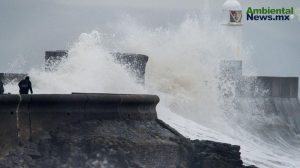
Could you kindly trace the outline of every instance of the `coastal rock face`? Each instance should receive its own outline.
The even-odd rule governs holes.
[[[24,144],[10,151],[0,159],[0,168],[28,167],[45,168],[95,168],[102,167],[106,168],[121,167],[130,167],[137,168],[152,167],[171,168],[175,167],[186,168],[243,168],[243,163],[240,157],[239,146],[208,141],[190,140],[183,137],[174,130],[160,120],[154,121],[98,121],[87,121],[70,124],[62,124],[58,127],[48,132],[44,132],[40,138]]]
[[[142,167],[188,167],[188,151],[181,151],[181,147],[176,142],[179,138],[166,129],[162,128],[157,122],[153,121],[146,122],[136,121],[86,121],[72,124],[64,124],[49,132],[44,132],[44,136],[37,140],[26,144],[12,151],[0,161],[0,167],[35,167],[39,168],[52,167],[56,167],[60,168],[67,167],[77,168],[106,167],[133,167],[137,168]]]
[[[203,141],[195,140],[191,142],[191,143],[193,147],[193,151],[192,154],[193,158],[191,167],[194,168],[238,168],[242,167],[255,168],[255,166],[243,166],[243,163],[240,156],[240,147],[236,145],[227,144],[225,143],[221,143],[210,141]]]

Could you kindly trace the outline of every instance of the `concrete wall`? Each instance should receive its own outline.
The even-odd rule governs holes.
[[[62,57],[67,55],[68,53],[68,51],[66,50],[57,50],[53,51],[45,51],[45,62],[49,61],[47,60],[56,59],[60,59]]]
[[[269,119],[270,123],[260,123],[262,128],[259,132],[266,132],[264,136],[267,137],[272,133],[280,135],[284,138],[289,139],[288,137],[300,133],[300,105],[298,97],[298,77],[282,77],[260,76],[242,76],[242,61],[226,61],[221,63],[221,77],[222,81],[230,82],[231,86],[234,86],[234,94],[223,94],[227,96],[233,96],[233,99],[228,99],[236,104],[236,109],[241,113],[258,115],[265,119],[265,118]],[[221,88],[223,83],[219,83]],[[259,125],[258,123],[251,123]]]
[[[43,136],[44,132],[48,131],[59,126],[61,124],[70,124],[82,121],[95,120],[124,120],[153,121],[157,119],[156,106],[159,101],[159,97],[152,95],[133,95],[101,94],[74,94],[68,95],[58,94],[56,95],[0,95],[0,117],[2,121],[0,125],[4,128],[0,130],[0,136],[2,140],[0,142],[0,147],[7,148],[11,146],[15,146],[17,142],[22,142]]]
[[[238,82],[237,86],[238,96],[243,97],[272,97],[291,98],[298,98],[298,77],[280,77],[260,76],[254,77],[247,76],[243,76]]]
[[[45,51],[45,70],[50,71],[56,70],[60,60],[64,57],[68,55],[68,51],[64,50],[57,50],[53,51]]]
[[[242,61],[222,61],[220,65],[220,79],[223,81],[234,81],[236,85],[236,96],[245,97],[271,97],[292,98],[298,98],[298,77],[284,77],[262,76],[242,76]]]
[[[292,98],[270,97],[239,97],[237,103],[237,109],[242,113],[249,113],[257,116],[264,117],[271,123],[258,123],[260,122],[254,123],[258,128],[261,127],[258,132],[265,134],[262,136],[270,137],[272,135],[280,136],[287,140],[292,140],[296,134],[300,134],[300,104],[298,98]],[[269,120],[267,119],[269,116]],[[261,115],[257,114],[260,113]]]
[[[12,81],[20,81],[25,78],[27,74],[13,73],[0,73],[0,80],[2,80],[4,84],[6,84]]]
[[[0,149],[1,147],[0,155],[2,154],[9,149],[18,145],[18,138],[17,129],[18,131],[17,125],[16,108],[16,104],[18,104],[18,99],[17,101],[16,96],[12,96],[0,95],[1,99],[0,104],[0,110],[2,111],[0,114],[1,121],[0,124],[1,128],[0,133],[1,142],[0,140]],[[5,97],[5,99],[2,98]]]
[[[140,54],[124,53],[115,53],[112,55],[116,58],[115,59],[116,62],[125,66],[126,70],[133,74],[137,78],[137,82],[144,84],[145,80],[146,65],[148,61],[148,56]]]

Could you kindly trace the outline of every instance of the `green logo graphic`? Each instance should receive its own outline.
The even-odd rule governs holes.
[[[269,8],[271,7],[265,8],[265,7],[254,9],[250,7],[247,9],[247,13],[250,14],[293,14],[294,9],[293,7],[289,8]]]
[[[256,20],[267,21],[288,21],[294,18],[295,17],[294,14],[296,13],[294,9],[294,7],[286,8],[274,8],[268,7],[256,8],[248,7],[246,14],[247,14],[247,20],[251,20],[258,21]],[[300,10],[299,9],[298,14],[300,13]]]

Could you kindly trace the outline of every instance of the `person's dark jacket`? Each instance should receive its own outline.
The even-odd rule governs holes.
[[[20,90],[19,91],[20,94],[28,94],[29,90],[31,91],[31,95],[33,93],[31,84],[30,80],[24,79],[20,81],[18,85]]]
[[[4,94],[4,88],[3,83],[4,82],[0,81],[0,94]]]

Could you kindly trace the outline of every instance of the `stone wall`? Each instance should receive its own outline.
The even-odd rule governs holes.
[[[269,139],[270,135],[275,134],[276,136],[280,136],[288,141],[290,139],[296,134],[300,134],[300,105],[298,95],[298,77],[284,77],[262,76],[246,76],[242,75],[242,61],[226,61],[224,65],[221,65],[222,76],[222,80],[230,83],[234,88],[230,91],[234,93],[223,94],[232,98],[224,100],[230,100],[229,104],[234,105],[235,109],[241,114],[247,115],[260,116],[262,120],[259,121],[269,121],[258,123],[254,120],[249,119],[249,122],[255,122],[247,124],[253,124],[253,126],[257,132],[260,132],[262,137],[266,138],[266,141],[273,141]],[[228,90],[224,89],[223,90],[228,92]],[[230,73],[233,71],[238,71],[236,72]],[[222,82],[220,86],[222,89]],[[227,87],[228,85],[223,86]]]
[[[233,85],[235,85],[235,95],[241,97],[271,97],[292,98],[298,98],[298,77],[287,77],[265,76],[246,76],[242,75],[242,61],[222,61],[220,67],[220,77],[222,81],[234,82]]]
[[[82,121],[95,120],[137,120],[144,121],[155,120],[157,116],[155,108],[160,99],[156,96],[148,95],[128,95],[106,94],[73,94],[71,95],[0,95],[0,117],[2,121],[1,125],[5,128],[0,131],[1,142],[0,140],[0,146],[4,148],[12,146],[16,146],[16,142],[22,142],[42,136],[43,132],[56,128],[60,123],[68,123],[70,124]]]
[[[14,81],[18,82],[25,78],[27,74],[17,73],[0,73],[0,80],[3,81],[4,84],[6,84],[10,82]]]

